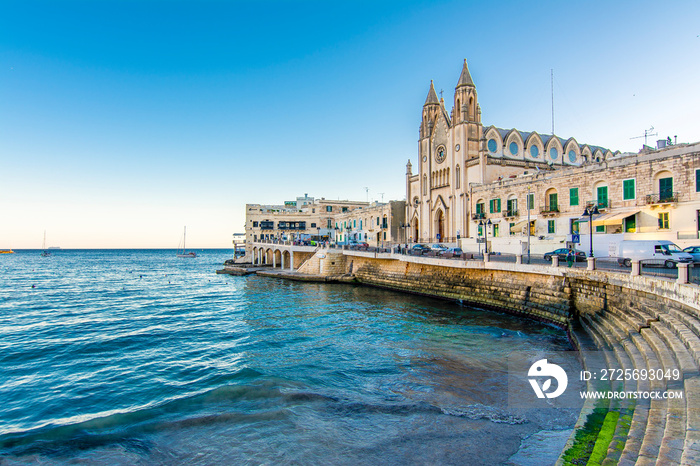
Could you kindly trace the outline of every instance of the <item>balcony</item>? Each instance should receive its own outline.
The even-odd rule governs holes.
[[[663,192],[665,193],[651,194],[646,194],[645,199],[646,204],[650,205],[657,204],[664,204],[677,203],[681,192]]]
[[[482,212],[480,213],[476,213],[472,215],[472,220],[477,220],[484,219],[486,218],[486,214]]]
[[[502,213],[503,217],[507,218],[510,217],[515,217],[519,216],[518,210],[516,209],[514,210],[503,210]]]
[[[558,205],[546,205],[540,210],[540,214],[545,215],[551,215],[558,214],[560,211]]]
[[[611,204],[610,200],[592,200],[586,202],[586,206],[591,208],[596,205],[600,211],[605,210],[611,208]]]

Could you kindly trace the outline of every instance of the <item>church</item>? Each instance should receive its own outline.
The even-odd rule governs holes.
[[[602,162],[619,154],[603,148],[579,143],[573,138],[565,139],[557,136],[482,125],[477,92],[465,60],[455,90],[452,111],[448,112],[443,98],[438,99],[432,80],[423,108],[419,134],[419,150],[417,174],[409,159],[406,171],[406,217],[409,228],[409,241],[428,243],[439,242],[460,243],[460,238],[473,237],[479,221],[486,218],[486,204],[474,198],[474,187],[510,179]],[[500,197],[497,202],[489,202],[488,210],[502,218],[517,211],[517,198],[502,207]]]

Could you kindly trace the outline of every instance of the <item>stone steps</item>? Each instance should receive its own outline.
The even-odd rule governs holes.
[[[670,310],[668,314],[661,316],[661,321],[665,323],[668,327],[674,331],[683,342],[697,364],[700,365],[700,321],[695,320],[687,314],[678,311]]]
[[[610,411],[614,410],[620,413],[613,437],[608,447],[604,464],[625,464],[623,463],[634,464],[641,442],[630,442],[629,432],[633,425],[637,426],[637,430],[643,433],[646,426],[646,411],[642,410],[637,412],[633,400],[625,399],[619,400],[611,400]],[[608,322],[601,316],[595,316],[587,320],[589,324],[589,329],[597,334],[597,340],[605,342],[605,347],[609,347],[614,358],[609,358],[607,369],[634,369],[641,365],[645,365],[644,360],[631,342],[625,331]],[[625,392],[638,390],[638,382],[633,380],[622,381]],[[612,388],[620,389],[619,385]]]

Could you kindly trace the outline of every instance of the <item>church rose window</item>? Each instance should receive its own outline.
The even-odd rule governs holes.
[[[558,156],[558,152],[556,148],[551,148],[550,151],[550,157],[552,160],[556,160]]]
[[[571,150],[570,150],[568,154],[570,162],[572,162],[572,163],[576,161],[576,155],[575,151]]]
[[[515,142],[511,142],[509,147],[512,155],[517,155],[518,153],[519,148],[517,143]]]
[[[490,139],[488,142],[488,149],[491,153],[495,153],[497,149],[497,143],[495,139]]]
[[[536,159],[539,155],[539,150],[537,146],[533,145],[530,149],[531,156]]]

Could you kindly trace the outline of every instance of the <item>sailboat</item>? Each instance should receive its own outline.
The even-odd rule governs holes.
[[[43,240],[41,257],[47,257],[51,255],[51,253],[46,250],[46,231],[44,231],[44,236]]]
[[[183,238],[183,247],[181,252],[178,252],[177,257],[180,258],[195,258],[197,253],[193,252],[186,252],[186,226],[184,227]]]

